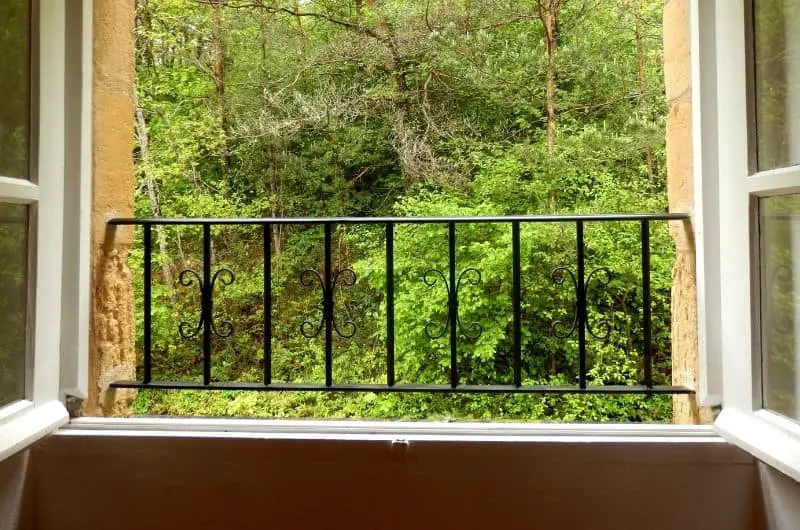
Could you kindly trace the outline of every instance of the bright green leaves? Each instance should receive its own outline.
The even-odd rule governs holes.
[[[264,2],[271,9],[223,7],[217,35],[210,5],[190,0],[139,0],[137,18],[138,103],[146,128],[137,134],[137,216],[152,216],[155,200],[163,216],[247,217],[413,215],[492,215],[538,213],[662,211],[666,208],[664,148],[665,110],[661,61],[661,3],[655,0],[600,0],[587,12],[582,2],[564,2],[559,14],[560,36],[555,58],[556,149],[549,154],[546,143],[546,67],[543,27],[533,1],[380,1],[357,12],[355,1]],[[138,412],[274,416],[357,416],[400,418],[517,418],[543,420],[669,420],[669,398],[581,396],[270,395],[231,393],[142,393],[137,400]],[[457,226],[457,274],[473,266],[482,275],[479,284],[462,281],[459,291],[459,355],[463,382],[511,382],[511,244],[510,225],[464,225]],[[429,287],[423,277],[432,268],[448,274],[447,226],[397,226],[395,243],[397,372],[400,382],[444,383],[449,373],[449,332],[434,341],[425,334],[425,326],[438,333],[447,323],[448,290],[442,281]],[[522,227],[524,382],[572,385],[576,381],[577,340],[554,337],[553,321],[572,319],[575,289],[552,282],[554,268],[575,265],[575,227],[569,224],[536,224]],[[627,384],[641,378],[641,352],[638,226],[630,224],[587,226],[587,267],[607,267],[615,273],[608,286],[590,293],[590,323],[614,326],[608,341],[590,341],[589,378],[593,383]],[[337,318],[357,323],[356,337],[335,343],[335,374],[338,381],[383,382],[385,377],[385,262],[383,228],[348,226],[335,230],[334,266],[354,268],[359,278],[352,288],[337,290]],[[322,344],[299,335],[300,323],[319,318],[320,292],[299,285],[300,271],[322,267],[320,228],[278,226],[269,235],[273,253],[273,343],[275,380],[315,382],[324,377]],[[214,266],[233,269],[237,281],[220,289],[215,308],[236,330],[231,340],[214,342],[214,377],[226,380],[259,380],[262,330],[262,234],[257,227],[214,230]],[[170,229],[154,235],[154,370],[171,378],[197,378],[199,344],[179,338],[176,323],[198,318],[198,293],[176,284],[180,271],[200,264],[198,231]],[[672,243],[664,223],[652,224],[654,341],[658,382],[668,382]],[[223,49],[224,95],[214,84],[215,44]],[[141,300],[141,251],[132,256],[135,286]],[[173,285],[164,285],[164,269],[171,272]]]

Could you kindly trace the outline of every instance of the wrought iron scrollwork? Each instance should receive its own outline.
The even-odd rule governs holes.
[[[348,287],[355,285],[357,278],[355,273],[352,269],[346,268],[336,272],[333,278],[331,288],[334,292],[338,284]],[[345,321],[340,329],[336,319],[333,316],[333,306],[331,310],[333,330],[342,338],[350,338],[354,336],[356,332],[356,324],[351,320]],[[331,302],[333,302],[333,294],[331,294]]]
[[[451,288],[443,272],[437,269],[432,269],[426,270],[423,274],[423,281],[429,287],[433,288],[441,281],[444,286],[448,296],[448,300],[457,300],[458,293],[463,281],[470,285],[476,286],[480,284],[482,280],[482,276],[479,270],[473,267],[469,267],[461,272],[456,280],[455,291],[451,293]],[[461,335],[468,340],[476,340],[481,336],[483,329],[479,322],[472,322],[464,326],[458,313],[456,316],[456,324]],[[434,340],[441,338],[447,331],[451,325],[449,312],[444,324],[439,327],[433,322],[426,323],[424,330],[426,335],[429,339]]]
[[[551,331],[554,336],[558,338],[565,339],[571,336],[574,332],[577,326],[578,320],[578,302],[576,293],[576,300],[574,306],[573,317],[569,327],[566,332],[559,332],[559,328],[565,327],[566,323],[562,320],[557,320],[552,323],[551,327]],[[574,274],[568,267],[561,266],[554,269],[551,274],[551,278],[554,283],[558,285],[563,285],[568,277],[570,280],[577,294],[578,288],[577,280]]]
[[[592,270],[587,277],[585,287],[587,303],[587,310],[588,308],[589,293],[591,290],[593,281],[598,288],[604,288],[608,287],[612,279],[612,272],[606,267],[599,267]],[[602,331],[597,331],[587,317],[586,328],[590,335],[596,339],[601,340],[607,340],[610,335],[612,327],[607,319],[599,321],[598,325]]]
[[[341,338],[347,339],[355,335],[357,328],[353,320],[347,320],[340,326],[334,315],[334,293],[337,286],[352,287],[357,282],[357,277],[353,269],[345,268],[337,271],[333,276],[331,281],[330,292],[326,292],[324,277],[321,273],[313,269],[306,269],[301,272],[300,279],[301,285],[305,287],[314,287],[317,283],[322,292],[322,300],[320,305],[321,315],[317,324],[309,320],[304,320],[300,327],[300,331],[303,336],[309,339],[317,337],[321,332],[324,326],[327,312],[330,318],[332,330]]]
[[[562,339],[568,338],[574,334],[579,324],[579,304],[582,303],[578,299],[578,279],[569,267],[559,265],[551,273],[551,280],[558,285],[562,285],[569,279],[576,293],[573,309],[573,316],[570,322],[563,320],[554,320],[551,326],[551,333],[556,337]],[[612,271],[606,267],[597,267],[587,275],[584,285],[584,297],[588,314],[588,306],[589,294],[593,285],[600,288],[608,287],[612,279]],[[613,326],[605,319],[593,326],[587,317],[585,324],[585,328],[591,336],[599,340],[608,340]]]
[[[438,283],[440,278],[449,294],[449,287],[446,279],[442,271],[435,269],[431,269],[423,272],[423,280],[425,284],[432,288]],[[433,332],[435,324],[434,322],[427,322],[424,329],[426,335],[432,340],[440,338],[445,334],[448,328],[449,320],[449,316],[438,333]]]
[[[211,279],[207,295],[206,293],[204,283],[200,276],[196,271],[189,269],[182,271],[179,276],[179,283],[185,287],[191,287],[196,281],[201,295],[201,304],[211,303],[211,300],[205,300],[205,296],[213,297],[214,288],[218,279],[223,286],[228,286],[234,283],[235,279],[234,273],[229,269],[225,268],[221,268],[214,273]],[[201,308],[200,318],[195,325],[187,321],[180,321],[178,328],[179,333],[183,339],[191,339],[197,337],[205,324],[205,320],[204,313]],[[224,321],[216,322],[213,313],[210,316],[210,333],[220,338],[227,338],[231,336],[234,330],[233,325],[230,321]]]
[[[324,300],[322,306],[322,313],[317,325],[308,320],[303,321],[300,327],[300,331],[303,336],[310,339],[318,336],[322,329],[324,324]],[[324,282],[320,273],[312,269],[306,269],[301,272],[300,277],[300,282],[303,287],[313,287],[315,283],[319,283],[320,288],[324,291]]]

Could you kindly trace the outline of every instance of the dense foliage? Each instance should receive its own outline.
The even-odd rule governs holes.
[[[495,215],[533,213],[662,211],[666,209],[660,0],[139,0],[137,6],[137,215],[174,217]],[[277,416],[668,421],[672,411],[669,397],[549,396],[474,396],[142,391],[134,402],[137,413]],[[575,264],[575,225],[557,223],[522,227],[524,383],[573,384],[577,377],[577,341],[557,338],[552,322],[570,320],[575,291],[550,275],[555,268]],[[589,343],[590,384],[633,384],[642,374],[641,298],[637,223],[593,224],[587,226],[587,267],[607,266],[614,274],[591,294],[592,324],[611,329],[608,339]],[[481,270],[482,282],[461,286],[461,320],[483,327],[478,339],[460,338],[462,382],[511,382],[511,234],[509,225],[463,225],[458,232],[458,263]],[[446,338],[430,340],[423,329],[446,321],[446,291],[421,281],[427,268],[447,269],[447,228],[399,225],[395,245],[398,381],[446,383],[450,366]],[[337,382],[384,382],[385,373],[384,239],[378,227],[352,226],[335,229],[334,267],[354,269],[356,284],[337,290],[337,318],[357,325],[353,338],[336,340],[334,361]],[[324,380],[322,344],[299,333],[303,321],[319,319],[319,291],[300,284],[302,270],[322,268],[320,228],[275,225],[271,234],[275,381],[307,382]],[[216,318],[234,325],[232,337],[214,341],[214,379],[258,381],[262,370],[262,235],[258,227],[214,228],[213,267],[233,270],[237,280],[216,290]],[[180,285],[180,271],[201,268],[199,229],[171,227],[155,232],[154,373],[161,379],[197,380],[201,371],[200,341],[183,339],[178,332],[179,321],[197,322],[197,287]],[[656,222],[652,229],[654,322],[657,383],[669,384],[669,302],[673,251],[666,224]],[[141,246],[130,259],[141,300]]]

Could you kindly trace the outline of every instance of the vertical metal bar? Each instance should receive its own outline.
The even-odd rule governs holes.
[[[144,366],[143,383],[150,384],[152,377],[152,325],[151,320],[152,288],[151,284],[152,280],[152,226],[148,224],[143,225],[144,235],[144,271],[143,286],[144,294],[143,311],[144,315],[143,330],[144,336],[143,340],[144,352],[143,362]]]
[[[514,385],[520,387],[522,383],[521,335],[521,259],[520,236],[520,224],[517,220],[512,223],[512,280],[513,284],[512,288],[513,336],[513,353]]]
[[[203,385],[209,385],[211,381],[211,323],[213,307],[212,305],[211,276],[211,226],[207,223],[203,223],[203,280],[201,300],[203,327]]]
[[[641,220],[641,254],[643,302],[644,368],[644,384],[649,388],[653,386],[652,375],[653,355],[651,333],[652,333],[651,310],[650,260],[650,233],[648,220]]]
[[[577,257],[577,307],[578,327],[579,349],[579,384],[581,389],[585,389],[587,384],[586,331],[587,309],[585,278],[585,256],[584,225],[582,220],[576,221]]]
[[[264,257],[263,270],[263,319],[264,331],[263,344],[264,356],[263,379],[264,385],[270,385],[272,377],[271,369],[272,359],[272,314],[271,271],[271,224],[267,223],[263,225],[263,253]]]
[[[448,236],[449,256],[449,286],[448,295],[449,317],[450,339],[450,366],[451,370],[450,379],[451,388],[457,388],[459,379],[457,362],[458,314],[458,307],[456,277],[456,226],[454,222],[450,222],[448,225],[449,232]]]
[[[323,289],[323,316],[325,323],[325,335],[324,339],[325,355],[325,384],[329,387],[333,385],[332,356],[332,335],[333,313],[332,268],[331,250],[332,242],[332,225],[329,221],[324,224],[324,266]]]
[[[394,308],[394,223],[390,222],[386,224],[386,337],[387,361],[387,385],[392,387],[395,383],[395,351]]]

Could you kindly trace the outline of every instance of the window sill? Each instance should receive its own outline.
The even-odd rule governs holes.
[[[749,412],[729,407],[724,409],[717,418],[714,425],[718,433],[731,443],[752,454],[758,459],[780,471],[797,481],[800,481],[800,425],[774,413],[764,410]]]
[[[390,441],[459,441],[513,443],[517,442],[612,443],[709,443],[726,444],[725,440],[716,434],[712,426],[692,426],[643,424],[553,424],[377,421],[285,420],[182,418],[76,418],[56,434],[63,436],[92,436],[269,439]]]
[[[0,438],[0,462],[33,443],[56,431],[59,427],[67,424],[69,420],[68,412],[61,402],[53,401],[37,406],[30,402],[25,401],[12,405],[17,411],[13,416],[9,416],[8,421],[3,423]]]

